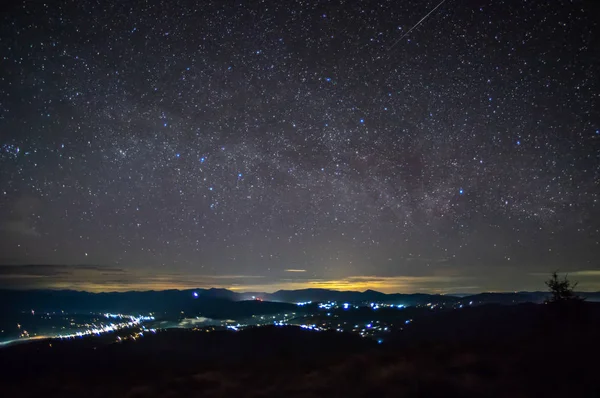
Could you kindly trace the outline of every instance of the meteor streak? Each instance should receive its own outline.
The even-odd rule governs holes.
[[[446,0],[442,0],[439,4],[430,11],[420,20],[411,28],[403,35],[396,41],[392,44],[388,50],[389,51],[390,50],[413,30],[417,27],[428,17],[438,8],[444,3],[446,2]]]

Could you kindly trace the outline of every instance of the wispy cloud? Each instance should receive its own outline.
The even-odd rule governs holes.
[[[300,269],[286,269],[285,271],[296,276],[292,278],[268,279],[258,275],[200,275],[176,273],[164,273],[91,265],[22,265],[18,266],[0,266],[0,287],[20,288],[24,289],[35,288],[72,289],[98,292],[105,291],[186,289],[187,288],[216,287],[227,288],[238,291],[263,291],[270,292],[283,289],[320,288],[339,290],[361,290],[374,289],[386,292],[406,292],[427,290],[441,292],[451,291],[452,286],[465,286],[464,282],[470,278],[443,275],[439,276],[353,276],[337,279],[309,278],[304,277],[306,270]]]
[[[0,266],[0,278],[9,277],[48,277],[60,275],[69,275],[71,272],[70,267],[65,265],[39,264],[30,264],[26,265],[18,265]]]
[[[207,287],[229,287],[235,285],[245,285],[262,278],[262,276],[252,275],[200,275],[129,270],[123,268],[119,268],[91,265],[20,265],[0,266],[0,288],[33,289],[39,288],[83,290],[95,292],[139,290],[156,290],[179,289]]]
[[[481,291],[537,290],[544,288],[543,280],[548,274],[520,274],[531,279],[527,285],[515,287],[512,278],[499,279],[497,274],[486,275],[471,273],[459,273],[447,268],[437,270],[435,274],[390,276],[372,275],[356,275],[332,279],[311,277],[309,273],[299,269],[288,269],[278,278],[269,276],[236,274],[228,275],[206,275],[180,272],[167,272],[109,267],[93,265],[43,265],[0,266],[0,288],[32,289],[36,288],[69,289],[98,292],[138,290],[155,290],[205,288],[226,288],[240,292],[256,291],[271,292],[283,289],[323,288],[325,289],[363,291],[369,289],[390,293],[430,292],[435,293],[457,293]],[[578,288],[584,291],[596,291],[600,289],[600,270],[582,270],[569,273],[579,283]]]
[[[0,230],[8,233],[36,237],[40,235],[35,228],[31,224],[28,220],[11,220],[3,222],[0,226]]]
[[[388,293],[401,292],[410,292],[427,291],[441,293],[447,293],[457,291],[455,286],[463,286],[458,290],[465,289],[463,282],[468,281],[472,278],[467,277],[451,276],[372,276],[350,276],[345,278],[335,279],[309,279],[281,280],[263,284],[257,284],[235,287],[234,290],[241,291],[261,291],[270,292],[282,289],[292,289],[319,288],[337,290],[342,290],[363,291],[369,289],[377,290]],[[469,287],[472,291],[474,286],[470,285]]]
[[[580,271],[570,272],[569,275],[574,276],[593,277],[600,277],[600,270],[582,270]]]
[[[39,232],[36,229],[32,215],[41,207],[42,203],[40,199],[28,196],[22,196],[15,201],[12,207],[9,218],[0,221],[0,232],[4,232],[13,235],[20,235],[26,237],[36,237],[40,236]]]
[[[571,277],[571,276],[588,277],[600,277],[600,270],[575,270],[573,271],[557,271],[558,275],[563,275]],[[529,275],[537,277],[543,277],[548,278],[551,276],[551,272],[536,272],[532,273],[529,273]]]

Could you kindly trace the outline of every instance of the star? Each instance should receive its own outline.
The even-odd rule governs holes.
[[[68,9],[63,2],[30,2],[4,16],[0,89],[0,252],[16,264],[40,263],[78,265],[72,254],[75,241],[80,246],[87,264],[122,268],[125,275],[142,275],[139,281],[160,280],[175,288],[215,285],[268,291],[320,284],[366,290],[451,292],[466,281],[481,290],[537,290],[533,276],[555,269],[589,275],[600,256],[597,234],[599,214],[597,138],[600,134],[596,92],[600,92],[600,80],[591,78],[598,51],[593,41],[600,33],[590,2],[517,2],[509,7],[483,7],[480,13],[448,0],[423,19],[438,3],[426,7],[418,2],[381,2],[375,7],[333,4],[317,9],[307,2],[287,3],[267,0],[258,11],[246,3],[199,7],[178,1],[166,7],[156,0],[113,17],[100,17],[119,3],[108,0]],[[69,279],[62,274],[46,278],[3,278],[0,271],[0,286],[66,287]],[[582,276],[581,287],[600,290],[599,282]],[[99,278],[77,284],[94,290],[103,285]],[[564,27],[567,31],[558,47],[554,40]],[[120,277],[122,291],[135,282]],[[205,279],[192,286],[189,281],[200,274]],[[287,275],[282,269],[308,270]],[[73,29],[56,29],[63,22]],[[469,27],[464,35],[455,27]]]

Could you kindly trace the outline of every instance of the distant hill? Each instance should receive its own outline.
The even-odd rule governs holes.
[[[433,294],[402,294],[398,293],[392,294],[388,294],[372,290],[367,290],[363,292],[355,291],[340,291],[325,289],[302,289],[300,290],[280,290],[273,293],[263,293],[258,296],[264,300],[290,302],[296,303],[309,301],[318,302],[334,301],[338,302],[359,303],[371,303],[402,304],[408,306],[413,305],[426,304],[431,302],[438,303],[442,302],[451,303],[459,301],[458,297]]]
[[[462,297],[463,301],[469,300],[479,304],[488,303],[508,304],[527,303],[542,303],[549,297],[549,293],[537,291],[538,292],[519,292],[497,293],[492,293],[488,292]],[[600,302],[600,292],[579,292],[578,295],[590,302]]]
[[[221,319],[235,318],[300,310],[295,304],[280,302],[272,302],[253,300],[240,300],[236,293],[223,289],[199,289],[181,291],[177,290],[130,292],[93,293],[65,290],[35,290],[29,291],[7,290],[0,290],[0,314],[34,310],[41,312],[59,312],[78,313],[91,312],[102,313],[107,312],[129,314],[153,313],[159,316],[163,315],[185,317],[201,315],[208,318]]]
[[[335,301],[339,303],[346,302],[356,304],[383,303],[409,306],[431,304],[444,304],[469,303],[473,305],[494,303],[498,304],[541,303],[548,297],[548,292],[481,293],[462,297],[450,295],[424,294],[387,294],[371,290],[363,291],[340,291],[324,289],[282,290],[271,293],[239,293],[224,289],[211,288],[203,289],[94,293],[66,290],[0,290],[0,311],[7,312],[36,310],[42,311],[90,312],[153,313],[182,313],[186,315],[199,315],[216,318],[267,314],[299,309],[294,303]],[[588,301],[600,301],[600,292],[594,293],[578,293]]]
[[[269,301],[278,301],[295,303],[312,301],[317,302],[331,301],[355,303],[368,303],[373,302],[390,304],[419,305],[430,303],[443,303],[450,304],[460,302],[472,302],[480,304],[488,303],[509,304],[532,302],[530,303],[542,303],[549,296],[549,292],[512,292],[494,293],[486,292],[474,294],[455,294],[447,295],[418,293],[408,294],[396,293],[388,294],[372,290],[367,290],[363,292],[355,291],[340,291],[325,289],[303,289],[299,290],[280,290],[273,293],[251,293],[251,295]],[[578,292],[579,295],[589,301],[600,301],[600,292]],[[250,293],[234,293],[241,299],[247,299]]]

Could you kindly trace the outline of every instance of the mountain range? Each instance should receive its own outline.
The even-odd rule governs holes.
[[[406,306],[417,305],[423,305],[429,303],[443,303],[472,302],[480,304],[487,303],[495,303],[506,304],[532,302],[530,303],[541,303],[549,297],[549,292],[538,291],[532,292],[486,292],[474,294],[457,294],[445,295],[439,294],[417,293],[406,294],[402,293],[384,293],[373,290],[359,291],[341,291],[325,289],[280,290],[273,293],[256,292],[240,293],[225,289],[210,288],[212,289],[199,289],[193,290],[203,297],[217,297],[235,301],[258,299],[265,301],[295,303],[318,302],[325,302],[329,301],[353,303],[367,303],[402,304]],[[600,301],[600,292],[579,292],[578,295],[589,301]]]
[[[94,293],[70,290],[0,290],[0,312],[29,311],[33,309],[37,311],[96,312],[117,312],[126,313],[159,312],[207,313],[215,312],[223,316],[231,316],[248,313],[257,314],[273,313],[297,308],[296,303],[314,303],[332,301],[340,303],[365,304],[375,303],[411,306],[424,305],[428,303],[449,305],[458,303],[485,304],[489,303],[512,304],[528,302],[541,304],[548,296],[548,292],[481,293],[465,296],[461,296],[417,293],[413,294],[388,294],[372,290],[360,291],[340,291],[324,289],[279,290],[273,293],[240,293],[225,289],[210,288],[204,289]],[[589,301],[600,301],[600,292],[582,292],[578,294]]]

